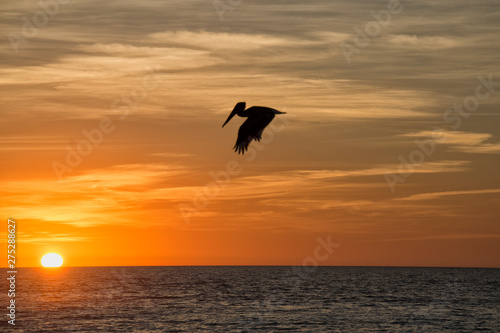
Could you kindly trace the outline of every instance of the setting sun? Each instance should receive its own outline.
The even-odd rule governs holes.
[[[44,255],[41,260],[42,265],[45,267],[59,267],[62,265],[63,261],[63,259],[59,254],[55,253],[50,253],[45,255]]]

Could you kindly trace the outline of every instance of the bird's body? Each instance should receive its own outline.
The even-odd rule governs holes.
[[[238,136],[235,146],[233,147],[238,154],[243,154],[248,148],[248,146],[252,140],[261,141],[262,133],[266,126],[272,121],[276,114],[282,114],[286,113],[267,107],[253,106],[245,110],[246,104],[245,102],[240,102],[235,107],[224,124],[222,126],[226,125],[232,117],[236,114],[241,117],[247,117],[247,120],[239,127]]]

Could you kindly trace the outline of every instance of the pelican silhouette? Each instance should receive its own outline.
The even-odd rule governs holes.
[[[224,127],[236,114],[241,117],[247,117],[247,120],[239,127],[238,136],[235,146],[233,147],[236,152],[243,154],[247,151],[249,145],[252,140],[260,141],[261,139],[262,133],[266,126],[272,121],[276,114],[284,114],[287,112],[283,112],[267,107],[253,106],[245,110],[246,104],[245,102],[238,102],[222,127]]]

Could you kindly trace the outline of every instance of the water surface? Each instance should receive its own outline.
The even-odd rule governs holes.
[[[17,332],[191,332],[195,331],[212,332],[288,331],[301,332],[441,332],[500,331],[500,269],[424,268],[344,267],[321,267],[307,271],[302,268],[282,267],[90,267],[53,269],[33,268],[19,269],[16,299],[17,309],[16,328]]]

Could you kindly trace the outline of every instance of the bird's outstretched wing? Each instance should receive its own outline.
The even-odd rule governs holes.
[[[238,133],[238,137],[235,146],[233,147],[238,154],[244,154],[244,152],[248,150],[248,147],[252,140],[260,141],[261,139],[262,133],[265,128],[274,118],[274,114],[270,113],[262,113],[257,117],[251,116],[243,123],[239,129]]]

